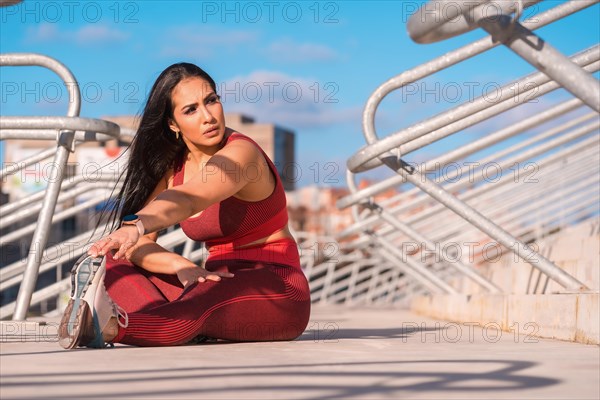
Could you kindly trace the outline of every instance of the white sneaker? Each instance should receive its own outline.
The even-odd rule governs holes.
[[[128,317],[124,310],[115,304],[107,293],[104,285],[105,267],[106,261],[104,257],[95,258],[84,254],[75,264],[71,272],[72,286],[71,297],[61,320],[58,331],[59,343],[64,349],[71,349],[78,346],[82,346],[99,348],[106,347],[102,333],[112,317],[116,318],[119,326],[126,328],[128,324]]]

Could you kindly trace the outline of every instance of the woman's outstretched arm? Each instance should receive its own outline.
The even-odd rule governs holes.
[[[260,182],[266,186],[270,184],[270,174],[267,169],[257,179],[256,174],[248,174],[249,169],[256,170],[260,164],[262,155],[254,145],[244,140],[237,140],[215,153],[193,178],[184,184],[164,191],[156,196],[156,198],[136,213],[144,225],[146,234],[162,230],[204,210],[209,206],[225,199],[239,192],[247,185],[250,180],[254,183]],[[103,255],[113,249],[118,249],[114,258],[119,258],[125,255],[128,250],[138,242],[140,236],[135,226],[124,226],[104,238],[99,240],[90,248],[89,253],[94,256]]]
[[[232,274],[222,273],[213,273],[206,271],[190,260],[178,254],[164,248],[157,243],[158,233],[154,232],[142,236],[135,245],[127,251],[124,257],[137,266],[153,273],[176,275],[183,285],[188,285],[196,281],[202,282],[206,280],[218,281],[223,277],[232,277]],[[169,188],[169,183],[173,177],[173,172],[171,169],[159,182],[149,197],[146,205],[156,198],[157,195]]]

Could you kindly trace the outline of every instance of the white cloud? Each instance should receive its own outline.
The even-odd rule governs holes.
[[[120,30],[109,27],[105,25],[87,25],[73,31],[62,31],[58,29],[56,25],[48,23],[43,23],[36,27],[29,28],[26,35],[26,41],[37,43],[51,42],[74,43],[79,45],[120,42],[129,38],[129,34]]]
[[[168,45],[164,45],[161,51],[162,55],[167,56],[190,57],[209,56],[214,54],[218,50],[234,50],[240,46],[244,46],[256,42],[258,35],[256,31],[246,31],[220,30],[210,27],[195,25],[189,25],[174,28],[168,31],[165,38]]]
[[[53,41],[58,39],[61,35],[56,26],[56,25],[48,23],[42,23],[36,27],[32,27],[28,28],[26,35],[26,40],[29,42],[36,42]]]
[[[331,48],[321,44],[311,43],[298,43],[288,38],[284,38],[270,44],[267,49],[267,53],[271,59],[275,61],[294,62],[330,61],[336,59],[338,56],[336,52]]]
[[[340,96],[340,89],[336,82],[325,82],[305,77],[294,77],[278,71],[262,71],[258,70],[244,76],[235,76],[220,84],[217,88],[227,112],[240,112],[245,113],[263,122],[272,122],[295,129],[309,128],[316,128],[333,124],[346,123],[359,126],[362,111],[362,107],[344,108],[339,108]]]
[[[81,44],[92,42],[116,42],[126,40],[129,36],[127,33],[101,25],[87,25],[80,29],[76,33],[76,40]]]

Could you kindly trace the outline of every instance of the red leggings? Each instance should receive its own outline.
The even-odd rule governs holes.
[[[129,324],[127,328],[119,328],[119,332],[113,342],[141,346],[164,346],[184,344],[199,336],[236,341],[263,341],[292,340],[302,333],[308,323],[310,311],[310,294],[307,281],[299,266],[294,242],[280,242],[268,247],[263,254],[275,256],[262,258],[269,261],[257,261],[230,259],[224,254],[209,257],[205,267],[210,271],[227,271],[234,274],[234,278],[223,278],[218,282],[209,281],[194,284],[184,290],[176,275],[154,274],[125,261],[116,261],[107,257],[105,284],[111,299],[128,313]],[[288,260],[291,253],[292,263],[277,263],[272,261],[282,261],[283,250]]]

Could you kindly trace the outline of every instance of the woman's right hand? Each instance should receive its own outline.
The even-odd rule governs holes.
[[[230,278],[234,277],[234,274],[227,272],[211,272],[201,267],[197,266],[191,266],[187,267],[183,267],[176,272],[178,278],[185,288],[197,282],[203,283],[208,280],[213,281],[220,281],[222,277],[226,278]]]
[[[95,257],[107,255],[112,250],[117,250],[113,256],[115,260],[125,257],[126,253],[133,248],[140,238],[139,232],[135,226],[127,225],[114,231],[108,236],[98,240],[88,249],[88,255]]]

